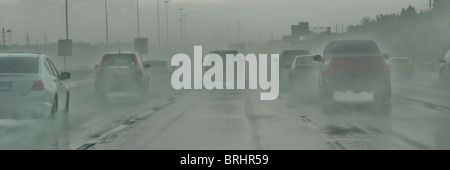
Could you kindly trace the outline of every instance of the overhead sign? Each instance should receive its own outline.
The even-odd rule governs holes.
[[[70,39],[66,39],[64,40],[59,40],[58,43],[58,56],[72,56],[72,40]]]
[[[148,54],[148,38],[135,38],[134,44],[135,50],[135,52],[138,52],[140,54]]]

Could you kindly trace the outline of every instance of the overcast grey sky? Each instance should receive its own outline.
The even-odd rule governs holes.
[[[290,25],[303,21],[309,21],[311,26],[333,26],[337,23],[346,25],[359,23],[362,17],[368,16],[374,17],[378,14],[397,13],[403,8],[411,5],[420,10],[427,9],[428,0],[172,0],[169,4],[169,25],[172,42],[178,40],[180,35],[179,8],[184,8],[187,16],[187,31],[189,35],[188,39],[199,44],[206,43],[211,40],[223,39],[223,41],[232,41],[237,39],[237,22],[242,22],[242,38],[249,42],[267,41],[270,37],[270,32],[274,30],[275,38],[279,39],[290,32]],[[29,33],[33,42],[43,43],[46,33],[50,42],[56,42],[58,38],[65,38],[65,25],[64,0],[0,0],[0,27],[13,30],[14,43],[25,44],[25,34]],[[104,0],[69,0],[69,30],[70,38],[77,42],[87,42],[96,43],[105,41],[105,27]],[[110,31],[110,43],[119,41],[130,42],[137,36],[136,19],[136,0],[108,0]],[[157,31],[156,0],[140,0],[141,22],[141,35],[150,38],[150,44],[154,46],[157,42]],[[162,42],[165,42],[165,7],[161,0],[160,9]]]

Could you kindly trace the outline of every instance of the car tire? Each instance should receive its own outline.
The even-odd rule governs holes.
[[[335,103],[333,97],[333,92],[327,88],[321,88],[319,91],[320,102],[320,106],[323,113],[327,113],[327,114],[333,111],[334,106],[335,108]]]
[[[58,97],[57,97],[58,95],[56,94],[53,101],[51,110],[50,115],[53,120],[56,116],[58,111]]]
[[[391,85],[389,81],[385,82],[381,88],[374,91],[374,104],[377,108],[386,109],[390,109],[392,105],[391,102]]]

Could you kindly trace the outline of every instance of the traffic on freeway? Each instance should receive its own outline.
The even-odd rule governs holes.
[[[75,1],[59,0],[45,1],[21,0],[0,0],[0,150],[316,150],[450,150],[450,2],[443,0],[428,0],[384,2],[375,2],[368,0],[346,0],[341,2],[299,0],[295,1],[255,0],[175,0],[165,1],[119,0]]]

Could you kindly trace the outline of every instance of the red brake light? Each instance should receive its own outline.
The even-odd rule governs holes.
[[[297,69],[293,69],[292,72],[299,72],[301,70]]]
[[[334,72],[334,68],[332,68],[328,71],[333,72]]]
[[[33,84],[32,89],[31,87],[31,91],[35,91],[44,90],[44,82],[42,81],[35,81]]]
[[[137,67],[139,64],[137,57],[135,57],[135,62]]]
[[[103,57],[100,62],[99,66],[102,67],[103,61]]]
[[[385,66],[383,69],[383,71],[388,71],[388,68]]]

